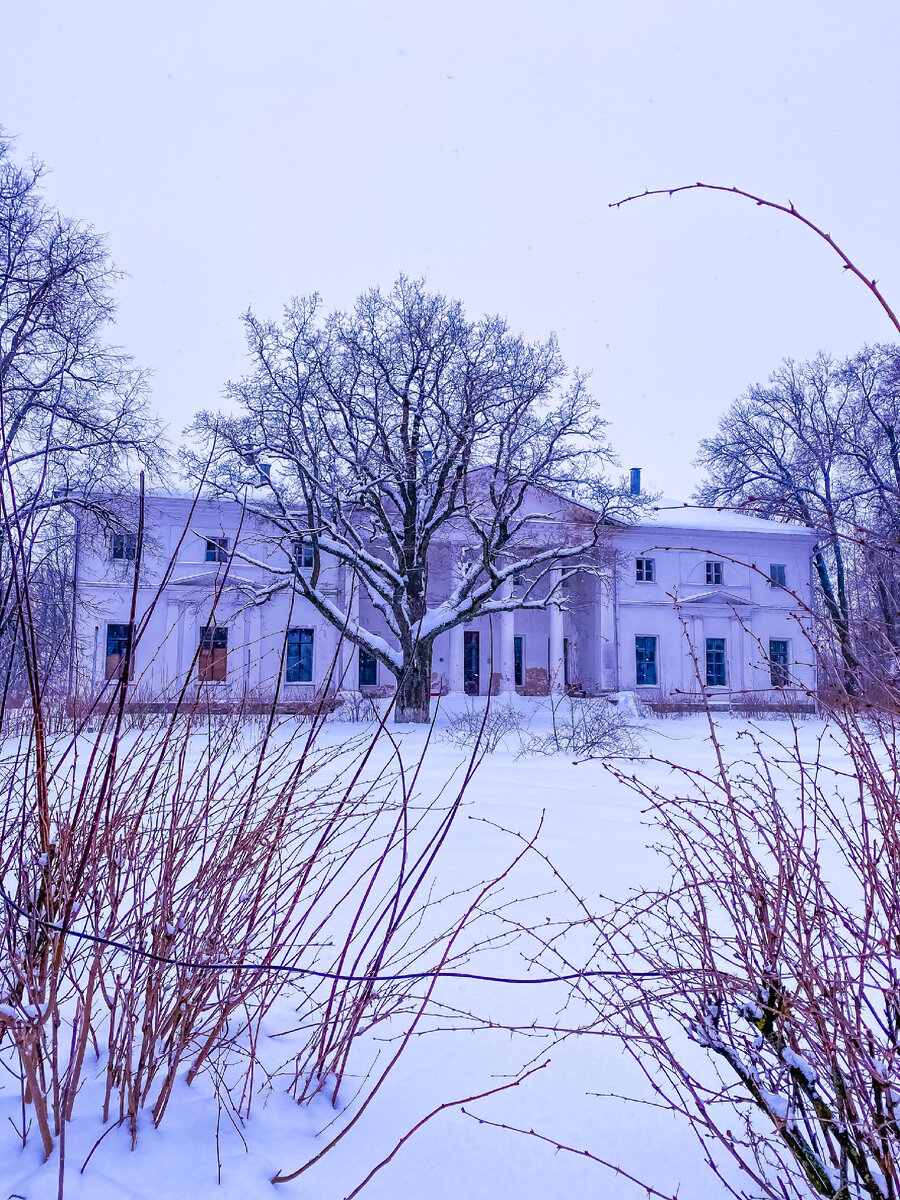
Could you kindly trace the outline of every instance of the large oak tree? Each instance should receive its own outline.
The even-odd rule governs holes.
[[[614,493],[602,476],[610,457],[602,422],[583,375],[567,370],[554,337],[535,344],[512,332],[499,316],[468,320],[460,303],[426,291],[423,282],[400,277],[388,293],[374,288],[361,296],[352,311],[324,315],[317,296],[290,302],[280,322],[244,317],[253,370],[227,389],[241,416],[200,414],[194,426],[205,448],[190,459],[217,494],[241,499],[273,521],[289,547],[291,538],[311,539],[317,553],[340,561],[364,590],[385,628],[366,628],[343,598],[321,585],[319,572],[295,569],[284,585],[294,587],[346,637],[375,656],[398,680],[397,721],[427,721],[434,641],[441,633],[480,614],[545,605],[564,568],[598,541],[605,509]],[[428,582],[436,544],[451,541],[460,551],[449,592],[436,597]],[[557,519],[535,523],[528,497],[553,497]],[[529,571],[529,586],[514,596],[509,583],[520,572]]]

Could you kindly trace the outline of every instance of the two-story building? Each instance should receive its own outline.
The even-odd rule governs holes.
[[[752,696],[756,701],[807,704],[816,686],[816,665],[806,634],[811,603],[810,559],[815,537],[806,529],[751,517],[661,502],[634,525],[610,524],[604,547],[551,572],[537,586],[525,573],[510,580],[511,595],[549,596],[546,606],[479,617],[442,633],[435,643],[432,690],[443,693],[540,695],[564,690],[589,695],[631,690],[651,702],[705,691],[723,702]],[[395,678],[374,656],[352,644],[291,585],[294,570],[313,572],[315,559],[310,541],[278,539],[262,515],[252,515],[233,503],[162,494],[146,498],[143,554],[135,590],[136,533],[81,527],[76,569],[75,685],[81,694],[94,694],[121,675],[127,646],[132,645],[130,686],[136,701],[171,702],[181,690],[225,703],[240,699],[302,705],[332,691],[387,694]],[[346,566],[320,555],[318,584],[340,609],[380,636],[390,637],[377,612]],[[429,567],[428,593],[439,599],[464,548],[450,543],[436,546]]]

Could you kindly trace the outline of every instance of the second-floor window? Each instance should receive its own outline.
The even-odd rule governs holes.
[[[111,556],[113,560],[126,561],[135,561],[137,551],[137,535],[133,533],[113,533],[112,540]]]
[[[651,558],[646,558],[640,557],[636,559],[635,578],[636,582],[655,582],[655,560]]]
[[[312,569],[314,565],[315,553],[315,545],[313,541],[309,539],[295,539],[292,543],[292,552],[295,566],[300,569]]]
[[[205,562],[223,563],[228,561],[229,541],[228,537],[215,537],[206,539]]]
[[[772,563],[769,569],[769,576],[770,582],[773,587],[786,588],[786,564]]]
[[[723,582],[723,563],[720,561],[707,561],[705,564],[705,581],[707,585],[721,585]]]

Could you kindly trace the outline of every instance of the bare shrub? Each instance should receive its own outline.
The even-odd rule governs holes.
[[[499,701],[480,702],[473,700],[466,703],[465,707],[450,712],[447,717],[443,738],[459,748],[479,748],[488,753],[492,753],[506,743],[509,748],[520,749],[529,724],[529,716],[520,708],[511,703]]]
[[[523,739],[522,752],[540,754],[564,753],[584,757],[602,757],[634,754],[639,742],[638,729],[617,706],[604,697],[579,697],[565,696],[551,701],[549,705],[550,727],[547,731],[533,731]]]
[[[618,777],[644,798],[657,823],[660,853],[669,865],[669,881],[658,890],[618,899],[594,922],[601,954],[595,966],[618,969],[628,978],[613,997],[589,980],[582,987],[595,1005],[599,1027],[621,1038],[624,1048],[654,1080],[655,1097],[690,1123],[728,1194],[743,1196],[727,1170],[729,1160],[752,1180],[753,1194],[773,1198],[816,1196],[894,1200],[900,1181],[900,971],[896,933],[900,925],[900,811],[898,727],[893,717],[864,722],[849,710],[835,717],[826,741],[835,761],[806,761],[795,736],[780,740],[751,727],[743,736],[747,756],[728,763],[714,721],[709,726],[718,765],[711,773],[670,764],[678,783],[665,793],[631,775]],[[707,1050],[713,1069],[706,1070],[689,1044]]]

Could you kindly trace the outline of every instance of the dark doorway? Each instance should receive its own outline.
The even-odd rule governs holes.
[[[479,695],[479,666],[480,660],[479,633],[475,631],[464,631],[464,690],[467,695]]]

